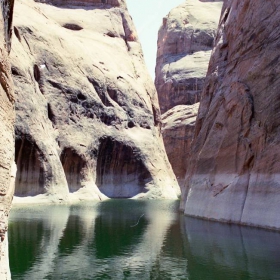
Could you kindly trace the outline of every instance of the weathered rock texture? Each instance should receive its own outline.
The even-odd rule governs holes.
[[[198,109],[198,105],[189,105],[196,103],[200,100],[201,93],[207,70],[211,52],[218,23],[222,2],[213,3],[196,0],[189,0],[172,10],[164,20],[158,35],[158,47],[155,82],[159,97],[161,110],[166,113],[163,116],[163,136],[167,154],[180,186],[182,187],[184,183],[184,179],[187,167],[190,146],[194,132],[194,124]]]
[[[8,266],[7,236],[8,216],[12,200],[14,189],[14,182],[15,172],[13,164],[14,160],[14,92],[12,79],[8,54],[10,50],[10,44],[13,9],[13,1],[1,1],[0,26],[0,279],[10,279],[9,264]]]
[[[190,153],[191,143],[194,135],[195,125],[199,104],[197,103],[193,105],[179,105],[172,108],[162,115],[162,133],[167,154],[172,167],[177,178],[177,180],[181,188],[183,187],[186,172]]]
[[[279,1],[246,0],[241,2],[237,0],[229,0],[224,3],[214,50],[211,59],[195,129],[195,137],[192,147],[188,177],[182,204],[185,214],[205,218],[270,228],[280,229],[280,203],[280,148],[279,118],[280,106],[279,94],[280,80],[279,54],[280,38],[280,27],[279,23],[280,11]]]
[[[161,111],[163,113],[177,105],[190,105],[199,102],[203,85],[205,78],[212,49],[222,5],[222,1],[208,2],[202,2],[198,0],[189,0],[175,8],[163,19],[163,23],[158,34],[158,46],[155,84],[157,89]]]
[[[12,50],[12,70],[14,78],[16,95],[16,161],[18,169],[16,180],[16,195],[20,197],[33,196],[48,198],[53,200],[82,199],[102,199],[106,197],[124,197],[175,198],[178,186],[164,150],[162,139],[159,132],[160,114],[156,91],[144,65],[142,51],[131,18],[128,13],[124,1],[90,1],[46,1],[39,3],[28,1],[17,1],[15,8],[15,38]]]

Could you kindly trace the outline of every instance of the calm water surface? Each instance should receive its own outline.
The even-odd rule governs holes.
[[[31,280],[52,279],[59,280],[120,279],[163,280],[172,279],[211,280],[280,279],[280,234],[275,232],[210,222],[184,217],[178,213],[178,202],[159,201],[111,200],[106,202],[96,203],[86,203],[69,206],[64,205],[56,206],[27,206],[20,208],[15,208],[11,211],[9,230],[9,250],[12,279],[26,279]]]

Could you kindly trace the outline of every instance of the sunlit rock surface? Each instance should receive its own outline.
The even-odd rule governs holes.
[[[159,97],[160,108],[163,113],[177,105],[190,105],[199,102],[203,85],[205,78],[212,49],[222,5],[222,1],[208,1],[204,2],[197,0],[188,0],[172,10],[164,19],[158,34],[158,45],[155,83]]]
[[[159,129],[160,123],[160,113],[155,88],[144,64],[142,51],[130,16],[123,1],[91,1],[45,1],[41,3],[25,0],[16,2],[15,11],[15,38],[11,55],[16,94],[16,161],[18,169],[16,180],[16,201],[32,201],[32,197],[56,201],[64,200],[93,199],[103,200],[107,197],[125,197],[176,198],[179,188],[165,153]]]
[[[11,68],[8,56],[10,50],[11,42],[13,7],[13,1],[7,0],[9,1],[1,1],[0,24],[0,279],[6,280],[10,278],[7,244],[8,242],[7,237],[8,217],[14,190],[14,179],[16,170],[14,164],[14,91],[10,68]]]
[[[280,110],[279,96],[280,76],[279,58],[280,30],[279,20],[280,12],[280,6],[277,0],[270,1],[250,0],[243,1],[229,0],[224,3],[214,50],[212,55],[196,123],[195,136],[192,148],[185,191],[181,206],[185,214],[204,218],[270,228],[280,229],[280,218],[278,214],[280,210],[280,186],[279,182],[280,154],[279,114]]]

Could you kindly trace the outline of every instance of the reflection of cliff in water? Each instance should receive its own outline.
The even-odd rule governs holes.
[[[171,279],[202,279],[213,280],[278,279],[280,274],[280,237],[279,233],[234,225],[222,224],[180,216],[177,212],[179,202],[158,201],[109,200],[101,203],[85,203],[77,205],[36,206],[13,209],[11,217],[9,231],[10,261],[13,280],[24,279],[28,280],[49,279],[144,279],[160,280]]]
[[[253,228],[243,227],[235,225],[224,224],[187,217],[181,217],[181,223],[187,255],[188,263],[188,271],[192,279],[225,279],[225,276],[232,280],[247,279],[279,279],[280,271],[280,233]]]
[[[101,203],[70,206],[51,206],[27,208],[15,209],[12,213],[9,232],[11,267],[13,279],[69,279],[100,279],[122,279],[126,275],[130,277],[143,277],[148,279],[152,274],[158,274],[163,266],[158,264],[167,232],[176,217],[174,202],[162,201],[157,202],[143,201],[117,201],[111,200]]]

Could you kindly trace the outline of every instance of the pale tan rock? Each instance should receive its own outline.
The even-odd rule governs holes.
[[[176,198],[179,188],[167,158],[160,133],[160,112],[155,88],[144,64],[142,51],[130,16],[123,1],[119,1],[120,5],[101,4],[97,1],[48,1],[51,5],[26,0],[15,3],[15,38],[11,55],[17,100],[16,105],[17,116],[16,125],[16,159],[18,168],[16,184],[16,201],[33,201],[32,197],[36,196],[41,201],[50,200],[55,201],[64,200],[96,199],[100,200],[110,197]]]
[[[205,78],[216,31],[222,5],[222,1],[208,2],[202,2],[198,0],[188,0],[174,9],[163,19],[163,23],[158,34],[158,46],[155,83],[159,97],[160,106],[163,113],[177,105],[190,105],[199,102],[203,85]]]
[[[162,133],[165,147],[167,155],[177,179],[178,182],[181,188],[183,187],[186,172],[189,158],[191,143],[194,135],[195,123],[199,106],[199,103],[191,105],[179,105],[172,108],[162,115]]]
[[[279,97],[280,75],[279,60],[280,28],[279,24],[280,8],[279,2],[275,0],[265,2],[260,0],[254,1],[246,0],[241,2],[236,0],[229,0],[224,3],[214,50],[212,55],[196,124],[195,138],[192,147],[188,171],[188,176],[181,206],[184,210],[185,214],[204,218],[269,228],[280,229],[280,219],[278,214],[280,210],[280,186],[279,182],[280,158],[279,147],[280,143],[279,128]]]
[[[10,50],[11,40],[10,42],[11,34],[13,7],[13,1],[1,1],[0,26],[0,279],[7,280],[5,279],[10,279],[9,262],[8,257],[8,241],[7,237],[8,217],[13,196],[14,188],[15,167],[14,164],[14,92],[9,60],[8,53]]]

